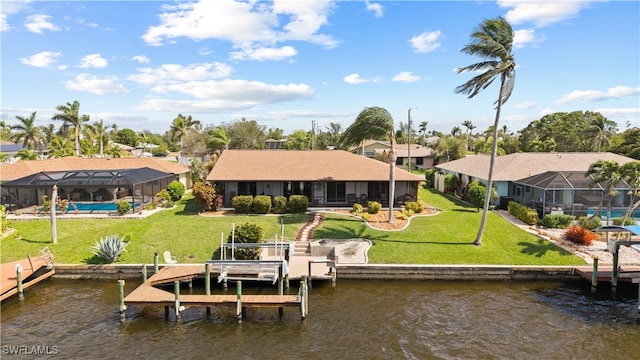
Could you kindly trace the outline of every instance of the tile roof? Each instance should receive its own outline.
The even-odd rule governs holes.
[[[279,150],[274,151],[254,150],[224,150],[206,180],[215,181],[358,181],[389,181],[389,165],[380,161],[340,150],[308,151],[301,151]],[[415,175],[398,168],[395,174],[397,181],[423,181],[423,177]]]
[[[111,158],[107,159],[93,158],[64,157],[60,158],[41,160],[19,161],[13,164],[0,164],[0,182],[10,181],[44,171],[92,170],[138,169],[146,167],[167,173],[180,174],[190,171],[189,167],[172,162],[160,159],[148,158]]]
[[[517,180],[549,171],[587,171],[590,165],[598,160],[614,160],[621,164],[636,160],[628,157],[608,152],[602,153],[517,153],[496,157],[494,165],[494,181],[510,181]],[[456,173],[465,174],[480,179],[486,180],[488,174],[490,155],[484,154],[479,154],[437,165],[436,168]]]

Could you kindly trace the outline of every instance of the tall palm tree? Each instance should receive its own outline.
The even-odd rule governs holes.
[[[173,138],[178,140],[180,145],[180,149],[182,149],[182,139],[186,133],[190,130],[194,128],[198,131],[201,127],[201,122],[197,120],[193,120],[191,115],[186,116],[179,114],[173,121],[170,130]]]
[[[104,144],[108,144],[109,138],[109,126],[105,126],[103,121],[101,118],[99,121],[95,121],[90,127],[95,136],[99,146],[99,151],[100,157],[104,157]]]
[[[466,129],[466,145],[468,150],[469,148],[469,136],[471,131],[476,128],[475,124],[474,126],[471,120],[465,120],[462,124]]]
[[[66,157],[74,155],[74,144],[69,139],[59,135],[56,135],[50,144],[49,149],[49,158],[59,158]]]
[[[227,134],[224,127],[218,126],[209,132],[206,138],[206,142],[208,147],[212,149],[221,149],[228,150],[232,140]]]
[[[457,126],[454,126],[451,131],[451,135],[454,137],[455,137],[461,133],[461,128]]]
[[[46,147],[47,146],[51,143],[53,139],[56,134],[55,124],[51,123],[49,123],[49,124],[45,126],[41,126],[40,128],[43,135],[43,139],[45,143]]]
[[[390,142],[389,157],[390,174],[389,179],[389,213],[388,222],[393,224],[393,204],[395,192],[395,167],[396,159],[393,118],[389,112],[384,108],[374,106],[363,109],[359,114],[353,124],[348,127],[343,134],[341,142],[344,146],[351,146],[356,145],[368,139],[384,137]]]
[[[22,145],[29,150],[39,150],[42,148],[44,139],[40,127],[35,125],[35,120],[36,112],[33,112],[30,116],[26,117],[20,116],[15,116],[19,123],[10,127],[14,132],[11,134],[10,139],[17,143],[22,142]]]
[[[422,121],[419,125],[419,132],[421,133],[422,139],[422,145],[424,146],[426,141],[425,140],[426,132],[427,134],[428,121]]]
[[[73,131],[73,136],[75,144],[75,155],[80,156],[80,136],[83,131],[85,124],[89,122],[90,118],[89,115],[80,115],[79,111],[80,105],[77,100],[72,103],[68,102],[64,105],[60,105],[56,107],[58,113],[51,118],[54,120],[60,120],[64,122],[61,128],[61,132],[63,136],[68,133],[69,128]]]
[[[603,144],[608,145],[610,136],[616,133],[617,128],[617,124],[615,122],[608,120],[603,116],[593,116],[590,118],[589,125],[590,129],[594,136],[593,138],[595,151],[601,153]]]
[[[458,93],[467,94],[468,98],[472,98],[490,85],[496,78],[500,77],[500,88],[498,98],[496,102],[496,111],[493,129],[493,145],[491,154],[483,212],[479,228],[474,244],[481,245],[483,234],[492,193],[493,169],[498,146],[497,135],[502,105],[508,100],[512,93],[515,83],[515,70],[516,66],[512,50],[514,33],[510,24],[502,16],[495,19],[485,19],[471,35],[471,42],[462,49],[463,53],[480,57],[484,60],[477,63],[459,68],[457,73],[484,71],[458,87],[454,90]]]
[[[340,140],[343,131],[342,126],[341,124],[333,122],[330,122],[328,127],[325,128],[327,129],[329,136],[330,142],[334,147],[339,148],[341,145],[339,140]]]
[[[585,175],[591,177],[589,184],[590,189],[594,187],[599,186],[603,188],[604,194],[608,199],[607,213],[606,220],[609,221],[611,210],[611,200],[617,193],[616,187],[622,179],[622,175],[621,168],[618,162],[614,160],[599,160],[591,164]],[[602,208],[602,203],[604,199],[601,199],[600,208]]]
[[[634,203],[635,197],[640,197],[640,161],[633,161],[624,164],[621,168],[621,174],[623,179],[627,184],[629,188],[629,193],[630,201],[629,206],[623,218],[622,223],[624,225],[628,217],[630,217],[634,209],[640,207],[640,199]]]

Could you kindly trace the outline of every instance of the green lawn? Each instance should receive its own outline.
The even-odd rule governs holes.
[[[422,189],[420,196],[427,203],[442,210],[438,215],[413,218],[408,228],[402,231],[392,232],[373,230],[357,219],[337,214],[328,214],[325,222],[314,230],[313,236],[317,239],[326,238],[366,238],[372,241],[373,245],[368,254],[370,263],[452,264],[493,264],[516,265],[584,265],[584,261],[547,241],[542,240],[514,226],[495,213],[489,213],[481,247],[473,245],[479,224],[481,215],[476,209],[435,192]]]
[[[9,221],[9,226],[17,229],[21,239],[10,236],[2,240],[0,248],[0,261],[5,262],[25,258],[27,254],[36,255],[43,247],[48,246],[58,263],[102,263],[89,251],[96,240],[111,234],[131,235],[132,241],[121,259],[121,263],[153,263],[153,253],[169,250],[183,263],[201,263],[209,258],[219,249],[221,233],[227,238],[233,224],[255,223],[262,227],[267,238],[271,239],[280,234],[280,221],[285,223],[285,238],[294,239],[299,229],[308,219],[308,215],[263,216],[239,215],[220,217],[205,217],[197,215],[199,207],[188,194],[175,209],[162,211],[143,219],[61,219],[57,220],[58,244],[51,244],[50,223],[48,219],[24,221]],[[402,231],[390,232],[373,230],[357,219],[336,214],[328,214],[323,224],[314,230],[313,237],[341,239],[360,237],[372,240],[373,246],[369,252],[369,262],[374,263],[434,264],[573,265],[583,265],[584,261],[546,241],[541,240],[512,225],[498,215],[490,213],[481,247],[472,245],[479,223],[481,214],[474,209],[440,194],[422,189],[420,197],[429,204],[443,210],[438,215],[413,218],[409,227]]]
[[[25,258],[27,254],[36,255],[43,247],[48,246],[58,263],[101,263],[100,259],[94,258],[91,249],[96,240],[111,234],[131,234],[132,241],[121,259],[121,263],[152,263],[154,251],[161,254],[168,249],[181,263],[201,263],[210,258],[219,247],[222,232],[226,241],[233,224],[256,223],[264,229],[265,237],[273,240],[276,234],[280,237],[280,222],[285,221],[285,238],[294,239],[299,229],[309,219],[307,214],[278,216],[251,215],[224,217],[205,217],[197,215],[199,207],[189,194],[179,202],[177,208],[162,211],[143,219],[57,219],[58,243],[52,244],[50,223],[49,219],[24,221],[9,221],[9,226],[18,230],[21,240],[16,240],[13,235],[2,240],[0,259],[4,262]]]

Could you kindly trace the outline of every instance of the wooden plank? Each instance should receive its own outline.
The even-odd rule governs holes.
[[[27,282],[23,282],[23,291],[32,286],[50,277],[55,274],[55,270],[51,270]],[[4,293],[0,296],[0,301],[2,301],[18,293],[17,284],[14,288]]]

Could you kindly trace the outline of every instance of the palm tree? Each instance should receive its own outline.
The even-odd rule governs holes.
[[[39,154],[33,150],[27,148],[23,148],[19,150],[18,149],[17,156],[20,160],[37,160],[39,156]]]
[[[84,124],[89,122],[90,118],[89,115],[80,115],[79,112],[80,105],[77,100],[72,103],[68,102],[64,105],[57,106],[58,113],[51,118],[54,120],[60,120],[64,122],[60,130],[62,135],[65,136],[70,128],[74,130],[75,153],[76,157],[80,155],[80,135],[84,128]]]
[[[344,146],[351,146],[356,145],[368,139],[386,137],[390,143],[390,148],[388,153],[390,170],[389,183],[389,213],[388,222],[393,224],[393,205],[395,189],[395,165],[396,161],[394,131],[393,119],[390,113],[384,108],[375,106],[363,109],[359,114],[353,124],[348,127],[343,134],[341,142]]]
[[[342,126],[341,124],[333,122],[330,122],[328,127],[325,128],[327,129],[329,136],[329,140],[331,144],[332,145],[336,148],[339,148],[341,145],[339,140],[340,140],[343,131]]]
[[[425,138],[427,131],[428,121],[422,121],[419,125],[419,132],[421,133],[422,139],[422,144],[424,147],[426,140],[425,142]]]
[[[471,42],[462,49],[463,53],[481,57],[483,61],[457,69],[457,73],[484,71],[455,89],[456,93],[468,94],[468,98],[472,98],[490,85],[496,78],[500,77],[500,87],[499,94],[496,104],[496,111],[493,132],[493,145],[490,160],[485,199],[482,216],[479,228],[474,244],[481,245],[482,238],[492,193],[493,168],[497,151],[497,133],[502,105],[508,100],[512,93],[515,83],[515,62],[512,51],[514,33],[511,26],[502,16],[495,19],[485,19],[471,36]]]
[[[212,149],[221,149],[228,150],[231,143],[231,138],[227,134],[224,127],[219,126],[214,129],[210,131],[206,139],[207,146]]]
[[[0,124],[0,140],[9,140],[9,139],[11,135],[11,126],[7,125],[5,121],[1,119]]]
[[[616,187],[622,179],[622,175],[621,168],[617,161],[613,160],[599,160],[591,164],[585,175],[591,178],[589,185],[590,189],[594,187],[599,186],[603,188],[604,193],[608,198],[608,209],[606,219],[608,224],[611,211],[611,200],[617,193]],[[600,210],[602,207],[602,203],[604,199],[601,199]]]
[[[466,145],[468,150],[469,148],[469,136],[471,131],[477,127],[471,123],[473,122],[470,120],[465,120],[462,124],[466,129]]]
[[[454,137],[455,137],[461,133],[461,128],[457,126],[454,126],[451,131],[451,135]]]
[[[74,144],[69,139],[59,135],[55,135],[50,145],[49,150],[49,158],[59,158],[66,157],[74,155]]]
[[[55,124],[51,123],[49,123],[49,124],[45,126],[41,126],[40,128],[43,135],[43,140],[46,146],[51,143],[53,139],[56,134]]]
[[[9,138],[16,143],[22,142],[22,145],[29,150],[41,150],[43,143],[43,135],[40,128],[35,125],[35,120],[36,112],[33,112],[30,116],[26,117],[20,116],[16,116],[16,119],[20,122],[16,125],[10,127],[14,131]]]
[[[104,147],[105,143],[108,143],[109,139],[109,132],[108,130],[109,126],[105,126],[103,121],[101,118],[99,121],[95,121],[90,127],[95,135],[99,145],[99,151],[100,157],[104,157]]]
[[[640,161],[633,161],[624,164],[621,168],[621,174],[623,179],[627,184],[629,188],[629,192],[630,200],[629,206],[623,218],[622,223],[624,225],[628,217],[630,217],[634,209],[640,207],[640,200],[634,203],[635,197],[640,197]]]
[[[201,122],[193,119],[191,115],[185,117],[181,114],[177,114],[179,115],[173,120],[170,130],[171,134],[174,139],[178,139],[180,145],[180,149],[182,149],[182,139],[185,134],[190,130],[194,128],[199,129],[201,126]]]
[[[589,123],[590,128],[593,133],[594,137],[594,147],[596,152],[601,152],[603,144],[609,144],[609,137],[615,133],[617,129],[617,125],[615,122],[608,120],[603,116],[592,116]]]

